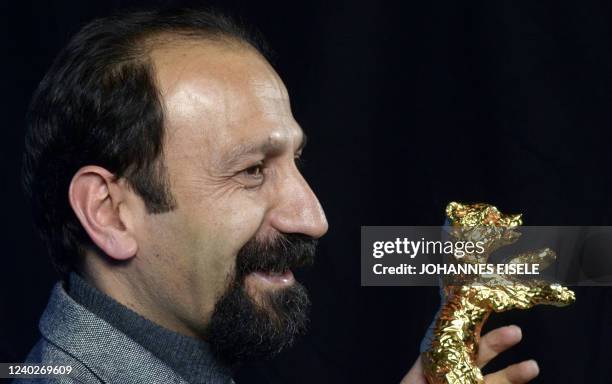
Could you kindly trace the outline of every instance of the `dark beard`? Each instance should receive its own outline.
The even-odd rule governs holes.
[[[225,293],[217,302],[207,329],[206,337],[215,353],[226,362],[232,364],[237,362],[271,357],[293,344],[297,336],[303,334],[307,327],[310,303],[306,289],[296,281],[289,287],[267,292],[260,292],[260,303],[256,302],[246,291],[244,284],[245,278],[249,273],[257,271],[270,272],[283,272],[313,263],[316,240],[302,235],[289,234],[278,237],[270,243],[261,243],[252,238],[239,252],[236,259],[235,274]]]

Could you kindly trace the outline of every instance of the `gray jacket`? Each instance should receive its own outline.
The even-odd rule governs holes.
[[[39,327],[42,337],[27,357],[26,363],[32,363],[48,365],[69,365],[73,368],[70,376],[56,377],[40,379],[24,379],[16,380],[17,383],[103,383],[116,384],[187,383],[183,378],[144,348],[127,336],[74,301],[67,293],[62,284],[58,283],[53,290],[47,307],[40,321]]]

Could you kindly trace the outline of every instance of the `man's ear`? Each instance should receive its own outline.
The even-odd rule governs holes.
[[[135,256],[138,249],[137,240],[131,227],[129,207],[127,203],[126,195],[129,191],[126,185],[104,168],[97,166],[85,166],[78,170],[71,182],[69,188],[69,201],[77,217],[93,242],[107,255],[116,260],[126,260]]]

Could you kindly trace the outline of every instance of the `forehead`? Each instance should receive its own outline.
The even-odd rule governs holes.
[[[249,140],[281,139],[301,135],[301,130],[292,117],[287,90],[278,75],[262,56],[253,49],[236,42],[207,41],[195,40],[162,45],[151,53],[157,83],[163,104],[167,137],[173,144],[187,146],[194,143],[213,146],[221,152],[226,151]]]

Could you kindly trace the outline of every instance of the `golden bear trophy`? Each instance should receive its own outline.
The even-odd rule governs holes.
[[[466,275],[443,279],[442,286],[444,299],[442,306],[434,323],[433,338],[428,348],[421,354],[425,376],[430,384],[475,384],[484,382],[482,373],[476,363],[480,334],[482,326],[492,312],[500,312],[512,309],[527,309],[539,304],[562,306],[570,304],[575,300],[574,293],[567,288],[541,280],[524,281],[509,275],[490,274],[470,276]],[[448,228],[452,241],[482,241],[484,252],[478,253],[467,253],[462,258],[455,257],[452,263],[470,263],[475,264],[488,263],[489,256],[498,248],[514,243],[521,234],[516,230],[522,223],[521,214],[511,215],[502,214],[496,207],[486,204],[463,204],[452,202],[446,207],[446,215],[450,224]],[[506,264],[539,264],[539,270],[543,270],[557,258],[552,250],[546,248],[535,251],[524,253],[511,257]]]

